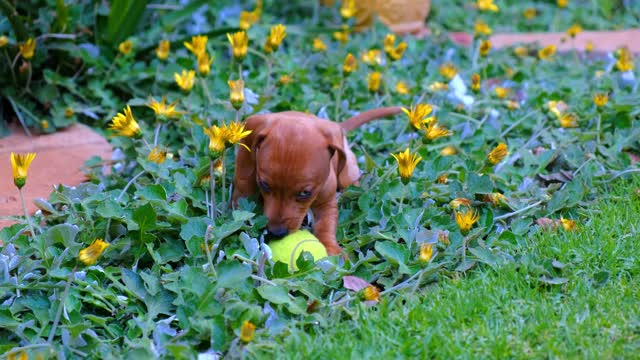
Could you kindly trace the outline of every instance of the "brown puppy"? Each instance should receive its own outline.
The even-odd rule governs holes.
[[[338,123],[322,119],[312,115],[294,111],[250,116],[246,121],[246,128],[253,131],[245,140],[245,144],[251,148],[251,153],[242,147],[238,147],[234,179],[233,202],[237,204],[238,199],[260,193],[264,204],[264,212],[268,220],[267,229],[274,236],[281,237],[298,230],[309,208],[314,216],[313,233],[322,243],[330,255],[340,254],[342,250],[336,240],[336,233],[338,213],[336,195],[336,191],[357,182],[361,175],[355,157],[346,140],[344,133],[375,119],[399,113],[400,107],[387,107],[364,112],[342,123]]]

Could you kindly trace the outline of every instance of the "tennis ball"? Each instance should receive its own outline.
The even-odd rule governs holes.
[[[316,261],[320,259],[328,256],[328,255],[324,246],[313,234],[306,230],[300,230],[279,240],[274,240],[269,242],[269,246],[272,252],[272,260],[275,262],[280,261],[288,265],[290,270],[297,270],[296,261],[303,250],[311,253]]]

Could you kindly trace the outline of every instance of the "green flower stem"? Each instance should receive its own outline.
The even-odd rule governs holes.
[[[267,66],[266,79],[265,86],[263,91],[263,95],[270,95],[271,91],[271,80],[273,68],[273,58],[272,56],[268,56],[266,60]]]
[[[222,192],[221,196],[222,196],[221,202],[223,213],[227,207],[226,204],[226,173],[225,169],[226,147],[222,152],[221,159],[222,175],[221,173],[222,181]]]
[[[72,280],[77,269],[77,264],[71,272],[68,277],[64,292],[60,299],[60,303],[48,338],[47,343],[51,344],[55,335],[57,328],[59,322],[62,314],[63,307],[68,295]]]
[[[406,189],[408,185],[404,185],[403,183],[401,194],[400,204],[399,209],[399,213],[403,213],[404,203],[406,196],[407,189]]]
[[[383,100],[391,99],[391,96],[388,79],[389,70],[391,63],[388,58],[387,60],[381,77],[381,80],[384,91],[384,95],[385,97]],[[377,96],[377,91],[376,94]]]
[[[161,130],[163,125],[162,123],[158,123],[156,126],[154,133],[154,139],[153,146],[154,148],[157,146],[158,142],[159,134]]]
[[[421,277],[421,275],[425,270],[426,269],[421,269],[410,277],[402,282],[395,285],[381,292],[380,291],[380,296],[382,296],[394,291],[397,290],[401,289],[408,286],[410,282],[419,277]]]
[[[339,117],[341,98],[342,100],[343,90],[345,79],[344,73],[342,73],[341,76],[338,90],[336,99],[334,115],[334,121],[338,121]]]
[[[272,286],[277,286],[277,284],[265,278],[252,274],[250,276],[253,280],[259,281]],[[293,295],[289,294],[289,296],[291,299],[295,299],[295,297]]]
[[[466,255],[467,243],[469,239],[468,236],[465,235],[462,241],[462,247],[461,252],[462,250],[462,261],[460,261],[464,264],[466,261]]]
[[[215,181],[214,164],[214,160],[210,160],[209,172],[210,174],[210,192],[211,214],[211,219],[214,221],[217,215],[217,209],[215,191]]]
[[[26,221],[32,236],[35,237],[36,234],[35,234],[34,230],[25,202],[23,193],[22,188],[19,188],[19,192],[21,201],[22,207],[24,211]]]
[[[25,89],[29,92],[30,92],[30,85],[32,78],[32,66],[31,62],[28,62],[28,69],[27,80],[25,85]]]
[[[104,77],[105,79],[109,79],[110,74],[113,70],[116,63],[121,54],[118,51],[118,53],[111,63],[109,68],[108,69],[108,70]]]
[[[601,123],[602,117],[601,113],[598,113],[597,122],[597,144],[600,144],[601,142]]]
[[[512,130],[531,116],[539,112],[537,111],[539,110],[533,110],[525,115],[521,118],[515,122],[504,131],[500,134],[500,138],[503,138]]]
[[[213,230],[213,225],[208,225],[206,231],[205,230],[204,242],[205,254],[206,252],[208,262],[210,267],[210,270],[215,273],[215,269],[213,263],[213,258],[211,254],[211,250],[209,247],[209,240],[211,236],[211,234]]]
[[[14,71],[13,70],[13,66],[10,70],[11,75],[14,86],[18,85],[17,84],[17,82]],[[11,60],[7,51],[6,47],[5,46],[4,53],[5,57],[7,61],[7,64],[11,64]]]
[[[200,81],[202,86],[202,90],[207,100],[207,102],[208,106],[212,106],[214,102],[213,98],[211,97],[211,93],[209,90],[206,79],[204,78],[199,78]]]
[[[494,217],[494,220],[499,220],[508,218],[515,215],[519,214],[537,206],[543,203],[542,199],[541,201],[536,202],[516,211],[498,216]]]
[[[115,200],[119,202],[128,189],[135,181],[136,180],[145,173],[145,170],[142,170],[142,171],[135,175],[126,185],[122,190],[118,197]]]

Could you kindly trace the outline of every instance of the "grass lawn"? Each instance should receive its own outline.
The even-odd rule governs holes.
[[[403,292],[372,307],[361,306],[348,312],[335,310],[330,326],[315,330],[292,329],[291,334],[281,339],[282,347],[269,349],[284,358],[327,358],[579,358],[583,359],[606,358],[635,358],[640,347],[640,310],[638,306],[640,265],[637,258],[640,236],[639,222],[640,202],[637,192],[640,181],[618,182],[605,197],[585,210],[587,220],[575,232],[553,231],[541,232],[530,238],[517,252],[522,261],[493,269],[486,266],[469,273],[463,278],[446,279],[414,292]],[[526,263],[539,263],[545,261],[557,261],[558,274],[567,280],[564,284],[544,286],[530,275]],[[345,315],[353,320],[340,321]]]

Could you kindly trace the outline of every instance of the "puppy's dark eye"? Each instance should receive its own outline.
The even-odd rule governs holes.
[[[305,191],[301,191],[296,194],[296,199],[299,200],[307,200],[312,194],[312,192],[307,190],[303,190]]]
[[[268,184],[264,181],[260,180],[259,182],[258,180],[258,185],[261,191],[265,193],[266,193],[270,192],[270,188]]]

